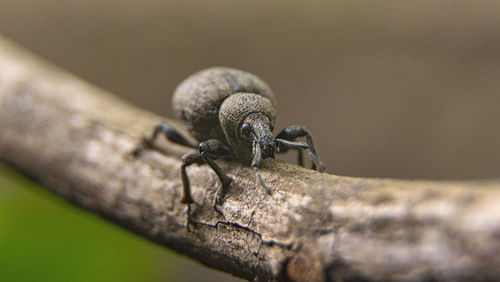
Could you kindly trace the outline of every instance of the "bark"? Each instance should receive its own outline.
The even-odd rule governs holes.
[[[35,179],[46,187],[85,209],[99,214],[144,237],[189,256],[207,265],[250,280],[340,281],[344,280],[393,281],[439,280],[444,281],[500,280],[500,181],[417,181],[344,177],[321,173],[272,160],[266,161],[261,172],[265,183],[272,188],[272,196],[267,195],[257,181],[252,170],[238,163],[219,161],[222,167],[234,180],[219,213],[212,209],[213,198],[220,184],[215,174],[206,166],[193,165],[188,169],[195,202],[192,206],[194,223],[189,233],[186,228],[186,206],[178,202],[183,194],[180,174],[180,158],[188,149],[165,141],[159,145],[162,150],[147,150],[138,158],[131,157],[130,153],[144,134],[150,131],[157,121],[166,119],[137,108],[31,55],[4,39],[0,39],[0,159]]]

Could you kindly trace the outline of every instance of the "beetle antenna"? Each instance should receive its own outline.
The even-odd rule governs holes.
[[[265,185],[259,170],[258,168],[262,159],[261,149],[259,145],[258,144],[257,140],[254,139],[253,144],[253,150],[254,158],[253,158],[251,166],[252,166],[257,177],[261,185],[265,190],[267,194],[271,195],[271,189],[266,185]]]

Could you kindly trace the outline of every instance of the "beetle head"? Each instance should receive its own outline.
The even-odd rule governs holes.
[[[259,169],[262,158],[274,158],[277,147],[276,142],[272,135],[272,131],[274,126],[275,113],[273,104],[270,100],[257,94],[247,93],[238,93],[232,95],[225,100],[220,107],[219,116],[220,123],[229,144],[235,149],[237,154],[243,154],[245,159],[248,155],[248,150],[251,149],[252,160],[251,164],[255,172],[262,187],[264,187],[267,193],[271,193],[270,188],[265,185],[260,174]]]
[[[220,107],[219,114],[219,119],[221,127],[224,133],[228,144],[236,150],[236,154],[245,155],[248,153],[248,149],[255,151],[255,147],[254,143],[257,142],[264,158],[273,157],[276,146],[271,133],[275,116],[274,106],[270,100],[260,95],[251,93],[236,93],[227,98]]]
[[[252,113],[246,117],[240,127],[240,136],[250,141],[251,140],[252,145],[253,149],[252,150],[253,154],[260,154],[262,158],[274,158],[277,145],[275,140],[272,134],[274,123],[269,117],[262,113]]]

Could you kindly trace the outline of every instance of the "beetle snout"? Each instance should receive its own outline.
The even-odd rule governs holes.
[[[267,158],[275,158],[276,142],[271,136],[265,136],[260,140],[259,141],[259,145],[261,148],[262,156],[264,159]]]

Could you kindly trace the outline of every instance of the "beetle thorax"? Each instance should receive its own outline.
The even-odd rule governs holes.
[[[236,93],[225,99],[220,108],[219,113],[219,121],[227,142],[234,150],[237,158],[247,158],[251,156],[253,139],[242,136],[240,130],[242,124],[246,119],[256,126],[256,131],[259,130],[264,135],[270,135],[272,129],[269,128],[269,123],[274,123],[275,117],[275,110],[270,100],[260,95],[249,93]]]

